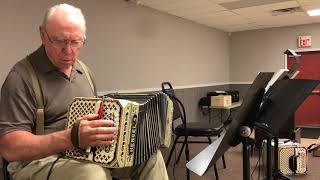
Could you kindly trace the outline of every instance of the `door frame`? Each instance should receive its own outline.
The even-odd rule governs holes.
[[[297,49],[293,50],[297,53],[302,52],[312,52],[319,51],[320,54],[320,48],[313,48],[311,49]],[[287,65],[287,61],[288,55],[286,54],[284,54],[284,68],[287,69],[288,69]],[[313,93],[317,94],[320,93],[320,91],[318,90],[314,90],[310,93],[314,94]],[[305,127],[310,127],[308,126],[307,126]]]
[[[319,51],[320,54],[320,48],[312,48],[310,49],[297,49],[293,50],[297,53],[302,52],[310,52]],[[284,54],[284,68],[287,69],[288,69],[287,64],[287,54]],[[320,93],[318,90],[313,90],[312,93]]]
[[[320,48],[316,48],[314,49],[296,49],[293,51],[297,53],[302,52],[310,52],[319,51],[320,54]],[[284,68],[287,69],[288,69],[287,64],[287,54],[284,54]]]

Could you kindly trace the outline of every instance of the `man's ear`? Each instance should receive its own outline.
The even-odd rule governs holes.
[[[39,31],[42,42],[44,42],[45,38],[44,28],[41,26],[39,26]]]

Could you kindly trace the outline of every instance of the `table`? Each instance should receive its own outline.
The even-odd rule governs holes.
[[[202,106],[203,109],[208,109],[209,113],[209,122],[211,123],[212,116],[211,113],[212,110],[220,110],[220,115],[221,123],[225,122],[223,120],[223,111],[225,110],[229,110],[231,114],[231,111],[236,108],[241,106],[242,102],[242,100],[240,100],[240,101],[232,103],[230,106]]]

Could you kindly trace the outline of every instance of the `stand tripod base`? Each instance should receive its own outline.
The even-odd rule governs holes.
[[[294,179],[290,177],[285,175],[279,171],[275,171],[277,172],[274,172],[273,177],[271,179],[267,177],[262,178],[262,180],[275,180],[279,179],[286,180],[292,180]]]

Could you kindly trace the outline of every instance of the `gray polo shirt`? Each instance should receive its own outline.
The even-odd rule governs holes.
[[[64,129],[66,125],[68,106],[75,97],[92,97],[94,94],[83,70],[78,62],[75,63],[72,69],[71,77],[69,78],[55,67],[47,57],[44,47],[42,45],[40,48],[28,56],[28,58],[33,66],[38,77],[43,96],[44,103],[45,125],[45,134]],[[25,66],[20,61],[15,64],[9,73],[1,89],[0,110],[0,136],[16,130],[23,130],[35,133],[36,99],[32,85],[30,76]]]

